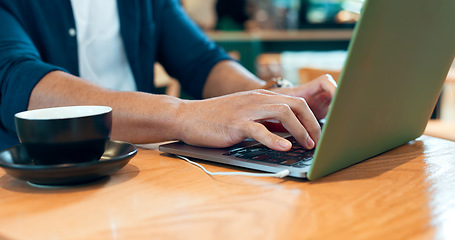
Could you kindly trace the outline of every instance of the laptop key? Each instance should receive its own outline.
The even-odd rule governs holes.
[[[284,161],[282,159],[278,159],[273,157],[271,157],[263,160],[262,161],[262,162],[266,162],[270,163],[279,164]]]
[[[236,148],[238,149],[234,149],[229,151],[225,153],[223,153],[223,155],[227,155],[228,156],[233,155],[239,153],[245,152],[248,150],[245,148]]]
[[[253,160],[262,161],[266,161],[266,160],[271,158],[274,156],[266,154],[262,154],[257,156],[252,157]]]
[[[290,157],[299,157],[302,155],[297,153],[291,152],[287,152],[283,155]]]
[[[301,160],[300,162],[298,162],[292,165],[292,167],[301,168],[303,168],[309,166],[310,164],[302,162]]]
[[[291,152],[301,154],[307,153],[311,150],[304,149],[302,148],[300,149],[298,149]]]
[[[300,162],[299,160],[295,159],[288,159],[284,161],[279,164],[284,165],[290,166],[299,162]]]
[[[313,157],[305,157],[301,159],[303,160],[301,161],[306,162],[314,160],[313,159]]]
[[[267,152],[263,151],[257,150],[259,151],[254,151],[243,153],[235,154],[234,156],[241,158],[245,158],[250,159],[252,158],[266,153]]]

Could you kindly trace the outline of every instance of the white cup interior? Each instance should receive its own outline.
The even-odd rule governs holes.
[[[49,108],[33,110],[26,111],[15,114],[17,118],[32,120],[42,120],[63,119],[74,118],[92,116],[106,113],[112,111],[112,107],[102,106],[71,106],[67,107],[61,107]]]

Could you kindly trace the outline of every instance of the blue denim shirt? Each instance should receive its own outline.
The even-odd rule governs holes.
[[[75,23],[70,0],[0,0],[0,150],[18,144],[14,122],[14,114],[26,110],[31,92],[36,84],[48,73],[55,70],[62,70],[77,76],[78,70],[77,38],[74,33]],[[223,50],[219,48],[205,36],[203,32],[191,21],[182,8],[178,0],[118,0],[118,7],[120,22],[120,29],[127,56],[139,91],[153,93],[154,63],[159,61],[169,74],[180,81],[183,90],[196,98],[201,98],[203,86],[211,68],[218,62],[229,58]]]

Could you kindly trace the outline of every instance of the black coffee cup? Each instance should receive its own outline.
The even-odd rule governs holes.
[[[106,143],[110,138],[110,134],[112,125],[112,108],[104,106],[72,106],[68,107],[61,107],[32,110],[15,114],[15,122],[18,136],[21,143],[25,148],[32,161],[37,165],[51,165],[58,164],[79,163],[93,161],[98,161],[104,152]]]

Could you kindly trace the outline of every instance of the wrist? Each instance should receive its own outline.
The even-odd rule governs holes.
[[[278,88],[293,87],[293,84],[289,81],[280,77],[275,77],[277,78],[272,78],[272,79],[267,81],[265,85],[260,88],[265,89],[269,90],[274,88]]]

